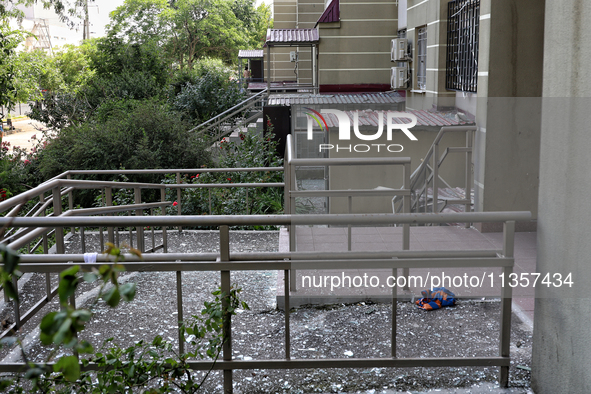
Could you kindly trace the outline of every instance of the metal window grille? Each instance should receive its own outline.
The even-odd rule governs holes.
[[[460,91],[473,92],[477,91],[478,69],[479,27],[480,0],[456,0],[448,2],[448,21],[447,44],[446,71],[446,89]]]
[[[427,65],[426,61],[427,51],[427,27],[425,26],[417,29],[418,36],[417,41],[417,80],[418,88],[422,90],[426,90],[426,69]]]

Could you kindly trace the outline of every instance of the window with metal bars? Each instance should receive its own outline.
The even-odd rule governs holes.
[[[417,28],[417,74],[416,72],[418,89],[422,90],[426,90],[426,86],[427,50],[427,26]]]
[[[448,20],[447,43],[446,70],[446,89],[460,91],[473,92],[477,92],[478,68],[479,28],[480,0],[455,0],[448,3]]]

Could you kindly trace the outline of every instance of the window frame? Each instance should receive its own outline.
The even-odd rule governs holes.
[[[428,32],[427,25],[416,27],[416,65],[416,79],[417,89],[422,91],[426,91],[427,77],[427,46]]]
[[[480,17],[480,0],[453,0],[448,3],[447,42],[446,65],[446,90],[469,92],[477,93],[478,71],[479,37]]]

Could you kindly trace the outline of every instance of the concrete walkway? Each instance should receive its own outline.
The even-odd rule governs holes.
[[[392,275],[392,270],[369,269],[320,271],[307,269],[297,271],[297,291],[291,293],[292,307],[326,298],[323,302],[353,302],[357,300],[387,298],[391,293],[392,278],[388,284],[388,277]],[[419,268],[410,270],[410,275],[417,277],[417,281],[410,283],[410,294],[398,291],[399,295],[419,298],[421,290],[434,287],[444,286],[454,292],[458,298],[466,298],[499,297],[501,293],[501,268],[458,268],[440,269]],[[480,233],[476,229],[447,226],[436,226],[432,227],[411,227],[410,236],[410,250],[417,251],[450,250],[495,250],[502,251],[502,233]],[[296,251],[325,251],[340,252],[347,251],[347,229],[336,227],[312,227],[298,226],[296,232]],[[370,251],[393,251],[402,250],[402,227],[358,227],[352,229],[351,250],[359,252]],[[520,279],[522,274],[530,274],[536,272],[536,233],[515,233],[515,262],[514,271]],[[517,286],[513,288],[513,310],[528,325],[532,325],[534,309],[534,288],[530,283],[528,287]],[[280,296],[284,289],[278,287],[278,295]],[[278,303],[283,304],[282,300],[278,299]],[[527,276],[533,281],[531,274]],[[506,278],[505,286],[509,285]]]
[[[19,147],[27,149],[27,151],[31,151],[36,142],[35,140],[41,138],[43,134],[42,130],[45,128],[42,123],[26,118],[13,121],[13,125],[17,130],[13,132],[5,132],[2,137],[2,141],[10,142],[11,147]]]

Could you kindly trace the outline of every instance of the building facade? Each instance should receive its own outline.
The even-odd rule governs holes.
[[[543,61],[544,0],[411,0],[362,2],[354,0],[332,0],[323,5],[298,1],[275,1],[276,26],[298,26],[298,21],[305,16],[308,28],[318,14],[316,26],[319,35],[318,54],[318,84],[321,93],[346,93],[396,90],[406,98],[406,109],[459,113],[477,124],[473,157],[474,189],[474,210],[479,211],[529,210],[537,218],[542,71]],[[274,78],[290,77],[289,70],[284,66],[289,63],[289,48],[275,55]],[[405,38],[406,52],[404,57],[393,62],[392,40]],[[519,230],[535,230],[535,221],[517,225]],[[405,82],[402,89],[392,83],[397,77]],[[478,225],[481,231],[496,231],[501,229]]]

